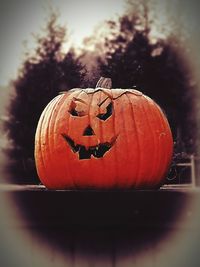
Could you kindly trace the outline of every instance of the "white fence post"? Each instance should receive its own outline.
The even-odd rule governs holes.
[[[186,163],[177,163],[176,166],[189,166],[191,171],[191,185],[194,189],[196,185],[196,181],[195,166],[195,158],[193,154],[189,156],[190,162]]]
[[[191,164],[191,177],[192,187],[195,187],[196,186],[196,182],[195,169],[195,160],[194,155],[192,155],[190,156]]]

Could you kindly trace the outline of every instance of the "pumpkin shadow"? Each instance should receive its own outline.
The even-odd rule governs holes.
[[[23,191],[16,191],[14,194],[14,200],[20,207],[23,217],[23,221],[26,227],[36,234],[45,242],[50,246],[59,250],[65,255],[70,255],[73,257],[79,255],[83,255],[87,257],[109,257],[113,260],[118,256],[125,256],[131,253],[131,255],[137,254],[155,246],[162,240],[170,236],[177,229],[177,222],[184,210],[185,205],[188,200],[187,195],[183,192],[175,190],[121,191],[52,191],[41,189],[43,190]]]

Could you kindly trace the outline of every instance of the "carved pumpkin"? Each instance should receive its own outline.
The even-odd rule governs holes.
[[[137,90],[129,89],[111,89],[111,80],[103,78],[98,82],[96,89],[73,89],[67,92],[62,93],[56,97],[47,105],[40,118],[36,132],[35,143],[35,156],[37,171],[42,182],[46,187],[51,189],[88,188],[104,189],[115,188],[156,188],[162,183],[168,169],[171,160],[173,143],[172,136],[169,125],[165,116],[160,108],[154,101]]]

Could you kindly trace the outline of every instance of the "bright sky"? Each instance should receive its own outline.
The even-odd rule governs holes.
[[[58,9],[60,13],[60,23],[67,25],[73,41],[75,45],[80,45],[83,38],[90,35],[97,24],[106,19],[113,18],[118,14],[122,14],[125,7],[125,0],[101,0],[97,1],[93,0],[39,0],[16,0],[18,1],[8,0],[0,4],[0,34],[1,38],[0,49],[0,85],[7,84],[10,79],[11,78],[15,77],[18,68],[22,61],[24,48],[23,47],[23,41],[27,40],[30,47],[34,41],[30,33],[37,33],[40,31],[41,27],[45,25],[45,20],[47,17],[49,4]]]
[[[6,85],[10,79],[15,78],[18,69],[23,59],[23,41],[27,40],[30,48],[33,44],[33,38],[31,34],[40,32],[41,27],[45,25],[45,20],[47,17],[49,4],[58,9],[60,13],[60,21],[61,25],[65,24],[71,34],[71,38],[74,44],[80,45],[83,38],[92,34],[95,26],[106,19],[115,18],[116,14],[123,14],[126,7],[126,2],[129,0],[33,0],[7,0],[0,3],[0,85]],[[161,22],[159,24],[168,24],[166,15],[171,13],[181,21],[181,25],[186,26],[190,25],[190,31],[194,28],[193,39],[197,34],[198,24],[193,23],[199,16],[198,12],[199,8],[195,4],[185,0],[171,0],[167,1],[159,0],[150,0],[155,2],[153,6],[156,13],[155,19]],[[146,0],[137,0],[141,2]],[[179,16],[176,15],[178,11]],[[195,2],[195,0],[190,1]]]

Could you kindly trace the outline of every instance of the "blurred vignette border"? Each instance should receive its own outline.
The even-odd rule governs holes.
[[[5,169],[1,179],[5,182],[21,184],[40,184],[35,170],[33,153],[34,135],[38,119],[44,107],[59,91],[68,90],[74,87],[93,87],[100,76],[107,76],[112,78],[114,87],[127,88],[137,88],[150,96],[158,102],[167,114],[173,131],[175,143],[175,152],[174,159],[175,163],[182,155],[199,154],[199,93],[199,69],[200,62],[198,50],[199,38],[198,17],[195,13],[199,4],[194,1],[189,3],[176,1],[171,1],[166,10],[161,10],[155,14],[159,6],[152,1],[140,1],[140,4],[130,1],[125,14],[117,19],[102,23],[92,36],[85,39],[83,48],[77,49],[72,45],[66,52],[66,43],[69,43],[70,37],[65,27],[59,24],[59,15],[53,11],[46,24],[46,29],[41,34],[35,34],[36,49],[25,53],[25,58],[20,68],[16,78],[12,80],[9,86],[1,89],[2,103],[6,105],[8,111],[3,110],[1,116],[4,132],[1,143],[1,150],[5,150],[9,161],[8,170]],[[191,238],[187,237],[191,248],[190,255],[197,256],[195,246],[197,239],[197,234],[192,244]],[[165,23],[165,13],[172,14],[172,20]],[[5,243],[13,242],[12,236],[4,236]],[[15,208],[12,203],[10,207],[6,205],[8,209],[23,209],[22,205]],[[173,14],[177,15],[179,9],[179,23],[174,19]],[[10,226],[5,220],[2,229],[6,229]],[[4,207],[0,210],[5,214],[10,213]],[[7,93],[9,89],[12,97],[8,99]],[[159,30],[154,28],[156,24],[161,25]],[[2,159],[2,164],[7,164],[8,160]],[[195,266],[195,260],[187,259]],[[10,174],[7,179],[4,178],[9,170]],[[160,0],[160,7],[165,6]],[[157,23],[161,19],[164,23]],[[9,150],[5,145],[9,143]],[[9,135],[9,142],[6,140]],[[15,245],[15,255],[17,250]],[[2,203],[11,203],[7,201]]]

